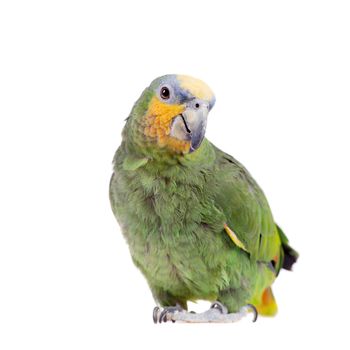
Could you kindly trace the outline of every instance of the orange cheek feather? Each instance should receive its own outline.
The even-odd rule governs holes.
[[[166,146],[176,152],[181,153],[187,153],[190,148],[190,142],[176,139],[170,136],[170,124],[173,118],[177,115],[183,112],[185,107],[182,105],[173,105],[164,103],[159,101],[157,97],[153,97],[150,103],[146,117],[146,125],[144,129],[144,134],[148,137],[155,139],[156,138],[159,146],[164,147]]]

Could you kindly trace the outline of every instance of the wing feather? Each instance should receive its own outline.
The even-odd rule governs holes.
[[[249,253],[253,259],[269,262],[274,260],[281,250],[281,240],[268,203],[262,190],[249,173],[239,162],[229,155],[215,148],[218,164],[218,169],[220,182],[216,199],[217,205],[221,207],[227,219],[227,226],[234,232],[238,239]]]

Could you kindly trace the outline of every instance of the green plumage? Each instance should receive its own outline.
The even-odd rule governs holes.
[[[163,306],[171,306],[177,303],[186,308],[186,301],[199,299],[220,301],[227,306],[230,312],[234,312],[247,303],[254,303],[258,308],[263,291],[272,284],[283,262],[283,247],[287,247],[296,255],[289,247],[286,238],[276,226],[266,199],[262,191],[246,169],[232,157],[221,151],[205,139],[196,151],[188,154],[174,154],[149,142],[143,134],[141,125],[149,103],[154,93],[148,87],[135,105],[123,131],[123,140],[114,157],[114,171],[110,184],[110,197],[112,208],[129,246],[133,261],[146,277],[155,299]],[[225,224],[233,230],[248,252],[244,251],[234,244],[223,228]]]

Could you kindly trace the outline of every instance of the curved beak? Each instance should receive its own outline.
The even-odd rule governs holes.
[[[208,112],[209,112],[209,104],[201,100],[195,99],[187,103],[184,112],[183,112],[175,117],[172,122],[170,134],[171,136],[180,140],[186,141],[190,141],[190,152],[192,152],[199,148],[204,138],[206,129]]]

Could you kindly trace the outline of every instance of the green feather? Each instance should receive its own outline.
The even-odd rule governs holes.
[[[129,171],[133,171],[141,167],[147,163],[148,159],[146,158],[139,158],[135,157],[128,155],[130,156],[125,157],[123,164],[123,169]]]

